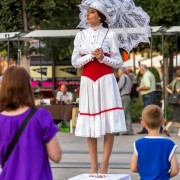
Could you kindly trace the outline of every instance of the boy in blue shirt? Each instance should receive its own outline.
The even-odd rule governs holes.
[[[131,165],[131,171],[139,173],[140,177],[141,180],[168,180],[172,177],[176,176],[178,174],[179,170],[175,151],[177,146],[176,146],[174,142],[169,139],[160,136],[160,133],[159,135],[161,125],[163,125],[165,121],[164,119],[162,110],[159,107],[155,105],[149,105],[143,110],[142,115],[142,119],[141,123],[143,127],[145,127],[148,131],[148,136],[138,139],[134,144],[134,151],[132,156]]]

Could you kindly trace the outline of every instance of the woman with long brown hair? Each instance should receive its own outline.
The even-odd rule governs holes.
[[[35,113],[31,118],[14,147],[8,159],[7,157],[6,159],[9,148],[13,141],[13,139],[16,135],[25,119],[29,114],[35,108],[31,84],[30,80],[31,80],[30,76],[26,70],[22,67],[14,66],[10,66],[4,73],[2,80],[0,94],[0,163],[2,170],[0,173],[0,180],[24,180],[28,179],[39,180],[52,180],[52,175],[48,158],[49,157],[52,161],[59,162],[61,158],[61,149],[58,143],[56,135],[58,131],[57,127],[56,127],[50,114],[46,109],[42,108],[37,109]]]

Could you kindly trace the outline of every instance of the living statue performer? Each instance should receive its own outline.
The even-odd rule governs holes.
[[[114,133],[118,133],[126,130],[126,126],[124,114],[117,82],[112,69],[121,67],[123,63],[119,48],[123,48],[128,52],[136,45],[140,42],[148,42],[150,34],[149,17],[141,8],[137,8],[131,0],[126,1],[118,0],[101,0],[103,1],[85,0],[79,6],[81,11],[80,16],[81,21],[78,27],[85,28],[77,34],[74,41],[74,50],[72,56],[72,65],[76,68],[82,68],[82,72],[80,88],[79,107],[79,113],[75,133],[76,136],[87,137],[87,142],[89,150],[91,165],[89,176],[102,178],[107,176],[109,165],[109,161],[112,150],[114,139]],[[97,147],[97,138],[104,135],[103,155],[100,167],[98,166]],[[136,30],[136,34],[128,34],[127,29],[133,26]],[[116,27],[120,28],[124,31],[118,35],[112,30]]]

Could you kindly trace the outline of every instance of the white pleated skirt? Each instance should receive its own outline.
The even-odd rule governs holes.
[[[76,126],[75,133],[76,136],[89,137],[97,138],[102,136],[108,133],[113,133],[122,132],[126,131],[126,126],[124,112],[117,83],[114,74],[109,74],[102,77],[95,81],[94,81],[89,78],[85,76],[81,77],[80,91],[79,104],[79,113]]]

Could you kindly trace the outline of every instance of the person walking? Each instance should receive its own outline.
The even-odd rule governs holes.
[[[156,95],[155,90],[156,90],[155,79],[154,75],[150,72],[148,67],[145,65],[140,65],[140,73],[142,74],[142,78],[140,84],[140,86],[136,88],[136,91],[140,93],[140,94],[143,98],[144,107],[145,107],[151,104],[154,104],[155,102]],[[145,127],[139,132],[137,133],[139,134],[143,134],[147,133],[147,131]]]
[[[132,83],[131,98],[137,97],[136,98],[138,97],[138,91],[137,93],[136,89],[138,85],[137,81],[137,77],[135,73],[134,73],[132,69],[128,69],[127,71],[126,69],[126,73],[130,78]]]
[[[180,138],[180,105],[176,104],[178,105],[172,105],[173,109],[172,117],[171,121],[168,122],[164,129],[164,133],[168,136],[170,136],[169,131],[169,130],[174,123],[175,122],[177,122],[179,124],[179,128],[178,135]],[[167,92],[171,94],[175,92],[176,93],[180,94],[180,68],[178,68],[178,70],[177,68],[175,72],[176,76],[175,79],[169,84],[168,84],[166,88]]]
[[[0,163],[2,170],[0,170],[0,180],[29,180],[27,179],[36,180],[53,180],[50,164],[48,158],[57,163],[61,160],[62,151],[57,139],[57,135],[58,130],[50,114],[47,110],[43,108],[35,109],[32,88],[30,82],[31,82],[31,78],[27,71],[22,67],[14,66],[10,66],[4,73],[2,80],[0,91]],[[26,119],[29,118],[29,121],[26,125],[19,138],[16,143],[17,136],[24,126],[23,126]],[[32,116],[33,111],[34,115]]]
[[[130,98],[132,87],[132,83],[130,78],[126,73],[126,68],[124,67],[120,67],[122,68],[119,68],[118,72],[119,78],[118,85],[121,97],[122,103],[123,109],[124,107],[125,118],[126,122],[127,132],[122,134],[123,135],[132,135],[134,134],[132,124],[132,122],[130,110],[131,96]]]

